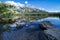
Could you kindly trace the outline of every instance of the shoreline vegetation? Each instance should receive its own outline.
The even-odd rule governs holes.
[[[25,7],[17,9],[15,6],[6,4],[7,3],[0,3],[0,24],[10,24],[11,22],[11,24],[15,22],[20,19],[25,19],[25,21],[35,20],[38,19],[46,18],[47,17],[60,17],[60,16],[59,16],[60,12],[54,13],[56,12],[49,12],[37,9],[38,8],[33,8],[35,9],[31,8]],[[23,10],[24,10],[24,11],[23,12]]]
[[[16,22],[21,19],[22,21],[28,21],[40,19],[53,16],[55,17],[57,15],[58,18],[60,13],[60,12],[56,13],[50,13],[46,11],[40,10],[36,8],[32,9],[34,8],[23,7],[22,9],[21,6],[18,10],[15,6],[11,5],[9,5],[5,3],[1,2],[0,5],[0,25],[1,27],[0,28],[2,28],[1,24],[2,25],[7,25],[9,27],[7,27],[10,31],[10,26],[9,28],[10,25],[15,23]],[[16,25],[18,26],[17,23]],[[25,20],[23,20],[23,19],[24,19]],[[20,25],[19,24],[19,26],[20,26]]]

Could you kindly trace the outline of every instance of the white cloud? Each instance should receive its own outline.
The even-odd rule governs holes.
[[[48,12],[60,12],[60,10],[48,10],[44,8],[39,8],[40,10],[44,10]]]
[[[25,4],[21,4],[20,2],[9,1],[5,1],[5,3],[9,5],[13,5],[17,7],[17,8],[22,7],[22,8],[25,7]],[[30,4],[27,4],[26,7],[35,8],[36,8],[36,7]],[[25,3],[28,3],[26,0]]]
[[[60,10],[46,10],[49,12],[60,12]]]
[[[9,5],[13,5],[17,7],[17,8],[22,7],[26,6],[25,5],[18,2],[10,1],[6,1],[5,3]]]
[[[30,8],[37,8],[35,6],[31,5]]]
[[[41,10],[45,10],[45,8],[38,8]]]
[[[9,5],[13,5],[17,7],[18,8],[22,7],[21,8],[25,7],[25,5],[26,4],[21,4],[20,2],[8,1],[10,0],[4,2]],[[48,10],[44,8],[41,7],[37,9],[44,10],[50,12],[60,12],[60,10],[55,10],[51,11],[53,10]],[[38,8],[36,6],[29,4],[26,5],[26,6],[32,8]],[[25,3],[28,3],[26,0]],[[0,2],[1,4],[1,0]]]

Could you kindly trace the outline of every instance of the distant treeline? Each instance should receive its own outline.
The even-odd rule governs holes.
[[[53,12],[55,13],[49,13],[49,16],[52,17],[59,17],[60,19],[60,12],[55,12],[57,13]]]

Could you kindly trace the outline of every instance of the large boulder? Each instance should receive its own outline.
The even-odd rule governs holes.
[[[49,40],[60,40],[60,29],[55,27],[54,26],[53,24],[48,21],[44,21],[40,24],[43,26],[39,26],[43,28],[41,29],[45,31],[43,32],[47,35],[48,39]]]

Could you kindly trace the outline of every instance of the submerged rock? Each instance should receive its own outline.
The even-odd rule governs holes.
[[[37,29],[33,27],[33,29],[30,25],[29,23],[29,26],[25,27],[24,27],[21,29],[15,30],[17,31],[12,31],[6,32],[6,31],[2,33],[2,39],[5,40],[48,40],[47,36],[45,34],[41,29]],[[33,23],[32,23],[31,25],[37,25]],[[30,27],[31,27],[31,28],[30,29]]]
[[[60,29],[55,28],[53,24],[52,24],[48,21],[44,21],[40,23],[41,24],[34,22],[28,22],[24,25],[26,26],[21,29],[17,29],[16,31],[9,31],[7,32],[8,31],[2,32],[2,36],[1,35],[0,37],[2,37],[2,39],[5,40],[60,40]],[[18,25],[18,27],[19,27],[19,26]]]
[[[59,29],[55,27],[54,26],[53,24],[48,21],[44,21],[43,23],[42,21],[43,28],[45,28],[47,29],[44,29],[44,33],[47,35],[48,39],[49,40],[60,40],[60,29]],[[43,26],[43,24],[44,24],[44,25]]]
[[[7,32],[3,32],[3,40],[48,40],[47,37],[42,30],[33,30],[35,31],[31,30],[33,31],[29,30],[28,31],[26,30],[28,29],[24,28],[16,31]],[[31,32],[28,32],[29,31]]]

